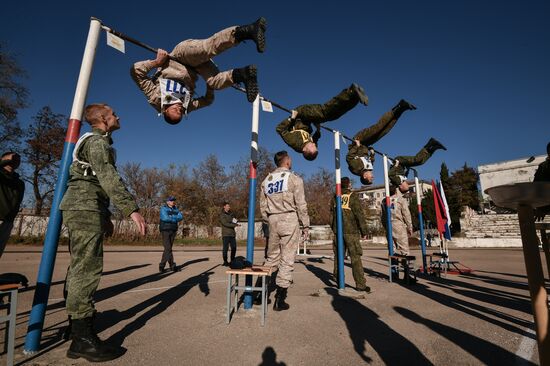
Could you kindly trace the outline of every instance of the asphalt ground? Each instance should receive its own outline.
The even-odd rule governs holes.
[[[181,267],[181,272],[158,274],[158,265],[162,250],[158,247],[109,247],[104,250],[104,273],[96,296],[97,328],[101,337],[122,345],[127,350],[123,356],[107,365],[359,365],[367,364],[414,365],[432,364],[439,365],[515,365],[538,364],[538,358],[523,255],[521,249],[453,249],[449,255],[475,271],[470,274],[450,275],[441,278],[419,276],[417,285],[408,286],[401,282],[388,283],[386,251],[382,249],[366,249],[363,258],[368,284],[373,290],[363,299],[355,299],[339,295],[331,276],[333,259],[302,258],[295,264],[294,281],[287,300],[291,307],[289,311],[275,312],[269,305],[265,327],[260,326],[260,312],[257,306],[250,310],[239,309],[233,316],[230,324],[226,324],[226,268],[221,266],[221,250],[210,248],[175,249],[175,260]],[[62,297],[63,283],[70,256],[64,247],[60,247],[56,262],[40,352],[30,356],[22,353],[34,290],[32,286],[20,292],[19,297],[16,335],[16,365],[65,365],[86,364],[85,359],[71,360],[64,356],[70,343],[62,341],[62,333],[67,323]],[[21,272],[34,284],[41,255],[41,247],[9,246],[0,261],[0,272]],[[345,274],[347,286],[355,286],[348,263]],[[313,249],[313,254],[330,255],[332,251]],[[255,253],[256,262],[260,263],[264,253],[258,249]],[[0,358],[0,366],[7,360],[4,353]]]

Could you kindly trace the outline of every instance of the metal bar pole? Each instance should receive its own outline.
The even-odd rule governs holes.
[[[257,178],[258,146],[259,116],[259,97],[258,95],[253,103],[252,116],[251,150],[249,189],[248,225],[247,240],[247,253],[246,258],[248,263],[253,264],[254,254],[255,219],[256,194]],[[252,309],[253,292],[244,290],[244,309]],[[247,275],[245,281],[245,286],[252,286],[252,276]]]
[[[341,187],[341,178],[340,155],[340,131],[334,131],[335,160],[335,170],[336,192],[336,207],[337,229],[337,250],[338,284],[338,289],[345,289],[344,260],[343,228],[342,206],[341,195],[342,194]]]
[[[518,212],[523,249],[524,257],[533,313],[540,360],[540,365],[550,365],[550,325],[549,320],[550,314],[548,302],[548,295],[545,286],[544,278],[534,220],[534,212],[532,207],[527,205],[519,205]]]
[[[31,354],[37,352],[39,348],[52,277],[62,221],[62,217],[59,206],[65,192],[71,163],[73,150],[80,133],[81,120],[85,103],[97,45],[101,29],[101,22],[95,18],[91,18],[89,31],[77,84],[68,126],[54,195],[38,274],[32,309],[30,315],[24,349],[24,354]]]
[[[420,187],[418,176],[416,170],[414,170],[415,180],[415,185],[417,202],[418,212],[419,226],[422,255],[423,269],[423,273],[427,273],[426,249],[424,234],[424,228],[422,208],[421,202]]]
[[[388,251],[390,256],[394,255],[393,246],[392,224],[391,221],[391,203],[389,186],[388,167],[388,159],[386,155],[383,155],[384,176],[385,188],[386,202],[385,200],[386,206],[386,214],[387,218],[386,223],[387,231]]]

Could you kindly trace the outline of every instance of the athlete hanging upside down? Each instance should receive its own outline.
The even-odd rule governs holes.
[[[359,131],[354,137],[354,144],[350,145],[346,158],[349,170],[355,175],[359,176],[360,180],[363,185],[368,185],[372,184],[374,178],[373,173],[374,150],[371,146],[378,141],[392,129],[404,111],[417,109],[416,107],[408,102],[402,99],[398,104],[389,111],[382,115],[377,123]]]
[[[203,40],[188,39],[181,42],[174,48],[170,54],[163,50],[159,49],[155,60],[147,60],[135,63],[131,70],[132,78],[147,98],[149,103],[160,113],[164,115],[165,121],[171,124],[176,124],[180,122],[183,115],[200,108],[210,105],[214,99],[214,91],[229,87],[236,83],[244,83],[246,89],[248,102],[253,102],[258,94],[257,77],[257,70],[255,65],[251,65],[241,68],[220,72],[211,58],[245,40],[254,40],[258,52],[264,52],[265,42],[266,20],[262,17],[250,25],[229,27]],[[199,74],[206,81],[206,92],[204,96],[196,99],[192,97]],[[158,72],[153,76],[149,75],[150,71],[158,67]]]
[[[324,104],[308,104],[302,105],[293,110],[291,116],[278,124],[276,130],[283,139],[285,143],[297,152],[302,153],[307,160],[313,160],[318,156],[317,142],[320,137],[320,124],[326,122],[336,120],[353,108],[360,102],[364,105],[368,105],[368,98],[363,88],[354,83],[349,88],[345,89],[336,96]],[[316,125],[316,132],[312,135],[312,124]]]

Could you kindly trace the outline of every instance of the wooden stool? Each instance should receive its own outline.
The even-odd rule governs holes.
[[[16,312],[17,304],[17,296],[19,287],[19,284],[5,284],[0,286],[0,299],[7,294],[9,299],[7,303],[0,305],[0,309],[9,309],[7,316],[0,316],[0,323],[7,323],[4,345],[5,343],[5,351],[7,354],[7,365],[12,366],[14,359],[15,333],[17,310]]]
[[[414,266],[415,264],[416,256],[396,254],[392,255],[393,256],[388,256],[389,266],[389,279],[392,283],[392,271],[394,268],[397,272],[401,266],[404,273],[406,284],[410,285],[410,274],[412,273],[416,282],[416,274]],[[397,261],[397,264],[392,264],[392,259]]]
[[[272,271],[272,267],[262,266],[254,266],[241,269],[230,269],[225,272],[228,276],[227,299],[227,316],[226,323],[229,324],[231,319],[231,314],[233,310],[237,313],[238,307],[238,290],[251,291],[261,291],[261,325],[264,326],[265,322],[265,317],[267,305],[267,298],[266,277],[271,275]],[[252,281],[254,281],[254,276],[262,277],[262,283],[261,287],[247,286],[239,286],[239,275],[249,275],[253,276]],[[235,280],[233,283],[233,276],[235,276]]]

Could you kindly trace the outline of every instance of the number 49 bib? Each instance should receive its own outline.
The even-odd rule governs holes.
[[[264,182],[264,190],[265,194],[270,195],[284,192],[288,191],[288,182],[291,172],[278,172],[276,173],[272,173],[268,176]]]

